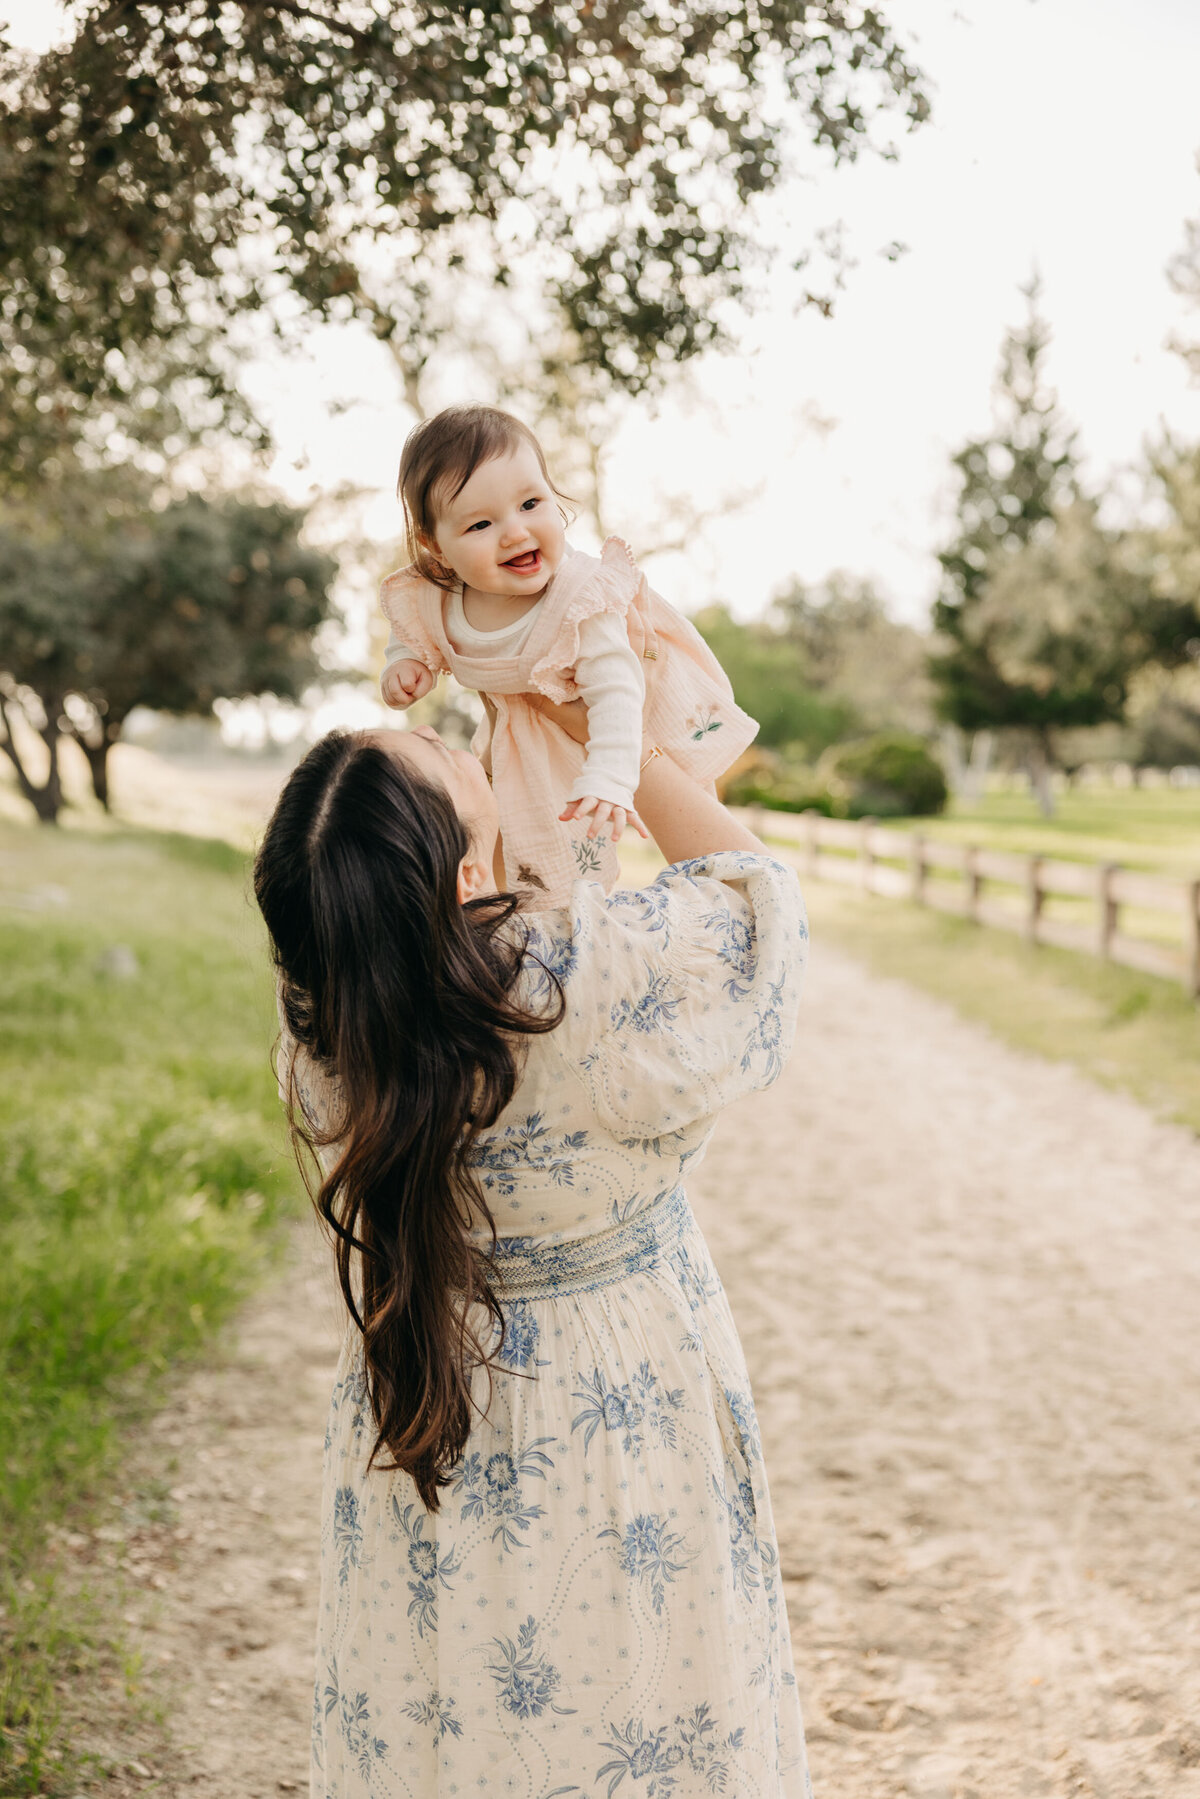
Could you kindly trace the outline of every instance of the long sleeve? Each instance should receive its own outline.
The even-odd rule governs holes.
[[[413,660],[424,663],[426,659],[417,648],[405,642],[398,635],[394,624],[390,631],[385,653],[384,673],[397,662],[403,660]]]
[[[598,883],[576,882],[572,891],[569,939],[535,944],[541,964],[557,974],[586,966],[588,987],[572,976],[580,995],[590,989],[595,1003],[571,1008],[554,1038],[606,1126],[623,1136],[649,1138],[680,1130],[778,1078],[792,1043],[809,934],[796,872],[763,853],[720,852],[675,864],[642,889],[605,892]]]
[[[385,667],[400,659],[410,658],[424,664],[435,677],[450,670],[445,657],[422,615],[422,604],[432,589],[415,568],[407,567],[394,572],[385,578],[380,588],[380,605],[390,628]]]
[[[613,612],[599,612],[583,620],[579,628],[579,651],[574,668],[576,684],[588,711],[588,742],[584,766],[567,796],[569,801],[589,797],[632,809],[639,773],[645,684],[639,659],[629,642],[625,618]]]

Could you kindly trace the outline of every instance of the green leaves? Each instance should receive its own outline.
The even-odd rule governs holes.
[[[0,692],[24,689],[36,693],[51,729],[68,728],[99,761],[92,768],[99,798],[105,799],[104,756],[134,705],[181,713],[209,713],[215,698],[266,693],[295,700],[319,673],[312,636],[330,615],[333,561],[299,542],[302,514],[285,505],[230,498],[211,504],[195,494],[156,512],[147,493],[127,476],[80,477],[61,513],[11,508],[0,514]],[[78,696],[95,716],[90,730],[62,710],[66,694]]]
[[[418,262],[463,224],[480,228],[499,278],[531,257],[503,229],[514,206],[533,216],[540,286],[589,359],[629,392],[647,388],[714,338],[713,309],[738,293],[751,248],[746,205],[780,178],[785,134],[801,135],[836,158],[852,158],[882,111],[917,123],[927,112],[919,77],[878,10],[787,0],[756,6],[663,7],[646,0],[580,7],[571,0],[531,0],[526,6],[381,4],[352,11],[330,0],[165,1],[152,7],[97,0],[79,12],[75,37],[29,66],[0,46],[0,74],[15,96],[0,122],[0,349],[22,344],[21,357],[0,359],[0,454],[25,470],[40,438],[80,429],[77,396],[123,400],[136,390],[126,359],[155,347],[188,360],[223,406],[234,402],[219,372],[221,334],[234,314],[273,300],[280,276],[315,313],[365,312],[380,335],[407,330],[412,308],[400,305],[388,321],[360,292],[373,243]],[[61,405],[49,431],[34,396],[58,391]],[[272,272],[240,253],[267,235]]]

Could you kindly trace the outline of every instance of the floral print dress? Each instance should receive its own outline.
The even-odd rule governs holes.
[[[364,1470],[373,1437],[356,1330],[348,1327],[333,1388],[326,1441],[311,1786],[312,1799],[450,1799],[481,1794],[528,1799],[701,1799],[804,1799],[811,1791],[761,1442],[744,1360],[728,1302],[681,1185],[726,1104],[778,1077],[791,1042],[807,931],[795,874],[767,856],[724,853],[669,867],[649,888],[613,891],[579,881],[569,908],[533,914],[524,996],[534,1002],[561,981],[568,1010],[555,1032],[533,1040],[514,1101],[477,1147],[477,1171],[500,1233],[492,1277],[506,1321],[493,1393],[434,1515],[425,1510],[408,1475]],[[316,1087],[297,1069],[302,1096],[319,1110]]]

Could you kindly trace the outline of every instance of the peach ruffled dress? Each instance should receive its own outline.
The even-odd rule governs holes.
[[[660,668],[645,720],[646,735],[700,782],[712,782],[735,761],[757,734],[757,723],[736,705],[729,681],[713,653],[690,622],[650,588],[627,543],[610,536],[597,558],[569,547],[542,600],[520,655],[465,655],[451,644],[445,621],[446,593],[411,566],[394,572],[382,584],[379,601],[395,635],[435,676],[446,672],[485,698],[488,712],[471,746],[490,769],[498,806],[506,877],[511,884],[535,889],[541,905],[565,904],[575,879],[598,879],[611,890],[619,874],[616,847],[607,834],[588,839],[586,818],[563,824],[557,818],[584,763],[585,750],[528,702],[532,693],[560,703],[580,697],[574,673],[583,621],[605,611],[626,619],[636,611]]]

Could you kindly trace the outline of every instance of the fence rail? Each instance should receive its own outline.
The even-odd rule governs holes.
[[[1128,869],[1114,863],[1093,863],[1000,850],[977,844],[957,844],[882,825],[873,820],[834,820],[812,811],[798,815],[752,807],[741,810],[746,823],[759,835],[785,841],[806,876],[853,886],[882,897],[907,899],[984,925],[1016,932],[1032,943],[1045,943],[1086,953],[1180,983],[1191,997],[1200,999],[1200,879],[1182,879]],[[1120,929],[1122,909],[1172,917],[1181,931],[1177,945]],[[1060,899],[1091,902],[1092,914],[1086,921],[1047,915],[1047,903]]]

